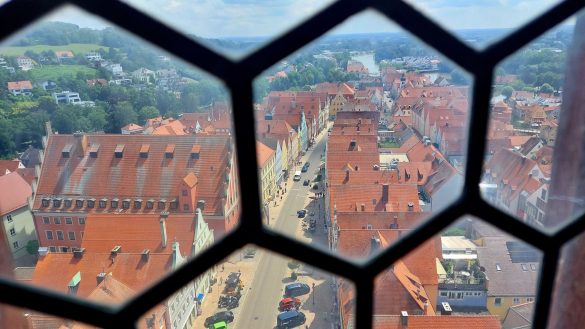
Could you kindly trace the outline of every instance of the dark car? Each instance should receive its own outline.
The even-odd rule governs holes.
[[[205,319],[204,324],[205,327],[209,327],[218,322],[225,321],[226,323],[230,323],[233,322],[234,318],[233,312],[225,310],[226,311],[222,311],[218,312],[211,316]]]
[[[277,327],[280,329],[285,329],[298,327],[306,322],[306,318],[304,313],[294,310],[281,313],[277,316]]]
[[[283,312],[293,310],[298,310],[301,304],[301,300],[297,298],[293,297],[286,297],[288,298],[283,298],[279,303],[278,311]]]
[[[297,214],[298,218],[304,218],[306,216],[307,212],[307,210],[306,209],[302,209],[302,210],[297,211]]]
[[[296,283],[292,283],[285,286],[285,291],[284,296],[287,297],[295,297],[307,294],[310,292],[310,288],[307,284],[299,282],[294,282]]]
[[[308,186],[310,184],[310,180],[306,179],[307,180],[304,180],[303,184],[304,186]]]

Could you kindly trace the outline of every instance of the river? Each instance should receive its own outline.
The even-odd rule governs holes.
[[[374,59],[374,53],[363,53],[363,54],[351,56],[351,59],[357,61],[361,62],[365,66],[367,67],[370,74],[373,75],[379,75],[379,67],[376,63]]]

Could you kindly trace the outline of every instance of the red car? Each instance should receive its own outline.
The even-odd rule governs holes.
[[[301,300],[297,298],[293,297],[283,298],[279,303],[279,305],[278,309],[280,312],[289,311],[294,309],[298,310],[301,304]]]

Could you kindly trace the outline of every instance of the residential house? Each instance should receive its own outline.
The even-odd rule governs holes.
[[[106,86],[108,85],[108,81],[105,79],[101,79],[97,78],[99,79],[92,79],[86,80],[86,82],[89,87],[100,86]]]
[[[262,143],[257,141],[256,144],[257,152],[258,170],[258,174],[260,181],[261,195],[261,199],[262,203],[270,201],[273,198],[276,191],[275,169],[275,152],[269,147]]]
[[[349,73],[356,73],[360,75],[366,75],[369,73],[368,69],[364,65],[364,64],[358,61],[350,60],[349,62],[348,60],[346,71]]]
[[[106,63],[106,64],[101,67],[103,67],[107,70],[111,72],[114,77],[122,77],[124,74],[121,64],[117,63]]]
[[[511,237],[502,236],[498,237],[482,237],[482,245],[477,248],[478,256],[478,261],[485,274],[488,285],[487,310],[493,315],[497,315],[502,321],[511,306],[535,301],[541,258],[540,252],[526,244]]]
[[[22,167],[27,168],[34,168],[41,163],[41,155],[42,157],[41,150],[40,150],[29,145],[29,147],[19,156],[19,160],[22,165]],[[0,175],[2,175],[1,168],[0,170]],[[21,168],[20,164],[18,168]],[[2,167],[0,164],[0,168]],[[0,162],[1,164],[1,159]]]
[[[155,72],[151,70],[142,67],[132,72],[132,78],[141,83],[148,84],[150,84],[154,82],[155,78]]]
[[[9,92],[16,96],[24,95],[25,96],[32,96],[32,89],[33,89],[31,81],[27,80],[23,80],[25,81],[12,81],[7,83],[7,87]]]
[[[79,105],[81,104],[81,100],[79,94],[80,93],[68,91],[63,91],[56,93],[58,92],[53,93],[53,97],[54,99],[56,104],[68,104]]]
[[[540,227],[544,227],[544,218],[548,199],[548,195],[549,185],[548,180],[543,179],[534,186],[538,187],[530,193],[526,192],[523,196],[525,200],[524,211],[525,216],[523,219],[528,223]]]
[[[22,71],[26,71],[30,70],[34,68],[34,61],[30,58],[26,56],[17,56],[16,59],[17,65]]]
[[[10,251],[14,260],[22,257],[28,255],[26,247],[29,242],[37,240],[37,236],[33,220],[32,214],[29,207],[29,199],[32,195],[32,188],[16,171],[8,174],[0,176],[0,218],[2,225],[2,229],[0,233],[4,235],[9,246],[2,246]]]
[[[283,182],[284,174],[283,168],[284,164],[287,160],[283,155],[282,145],[278,139],[272,138],[267,138],[257,137],[258,141],[267,146],[275,152],[274,175],[275,179],[275,183],[278,187]]]
[[[556,139],[557,132],[558,128],[558,124],[557,120],[546,120],[541,124],[540,129],[539,137],[544,141],[546,145],[553,146],[554,146]]]
[[[125,126],[121,128],[121,134],[125,135],[136,134],[142,134],[144,131],[144,127],[141,126],[133,123],[130,123]]]
[[[51,91],[56,89],[57,88],[57,84],[55,81],[51,80],[40,81],[42,82],[38,83],[38,85],[43,88],[43,90],[47,91]]]
[[[54,53],[57,59],[61,64],[68,63],[74,58],[74,54],[72,51],[66,50],[64,51],[54,51]]]
[[[82,236],[88,214],[98,213],[102,214],[113,213],[151,214],[163,211],[194,214],[199,207],[217,237],[237,224],[240,214],[236,168],[230,137],[217,135],[210,136],[96,135],[75,134],[77,135],[53,134],[49,130],[40,177],[32,209],[34,214],[35,226],[39,232],[52,231],[71,225],[71,229],[78,238]],[[70,240],[62,236],[40,234],[39,242],[42,247],[49,247],[51,251],[67,251],[82,244],[80,239]],[[109,184],[102,184],[107,176]]]
[[[100,53],[95,51],[93,52],[89,52],[85,54],[85,57],[88,61],[93,62],[98,61],[102,61],[103,59]]]
[[[281,148],[286,161],[283,161],[282,168],[285,172],[294,166],[295,163],[300,156],[299,151],[299,145],[297,132],[284,120],[265,120],[261,118],[256,121],[256,135],[260,138],[271,138],[280,140],[282,145]]]

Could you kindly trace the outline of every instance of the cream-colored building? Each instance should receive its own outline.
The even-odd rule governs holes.
[[[275,165],[275,152],[269,147],[262,143],[257,141],[256,145],[257,151],[257,158],[259,167],[258,169],[258,173],[261,183],[261,191],[262,203],[266,202],[271,200],[274,195],[276,188],[275,173],[274,169]]]

